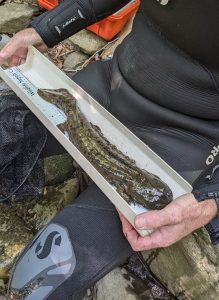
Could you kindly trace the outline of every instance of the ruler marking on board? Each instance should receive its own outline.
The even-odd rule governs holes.
[[[63,111],[54,105],[44,100],[39,96],[37,92],[38,88],[31,83],[29,79],[24,76],[21,71],[16,67],[12,67],[14,68],[6,69],[5,72],[15,83],[29,98],[36,106],[38,106],[41,111],[56,125],[63,123],[67,120],[67,118]]]

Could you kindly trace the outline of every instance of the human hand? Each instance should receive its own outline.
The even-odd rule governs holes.
[[[140,251],[163,247],[167,247],[175,243],[194,231],[210,222],[217,214],[217,206],[214,199],[198,202],[194,197],[192,193],[188,193],[178,198],[161,210],[148,211],[148,212],[138,215],[135,220],[135,225],[137,229],[154,229],[153,233],[145,237],[141,237],[135,229],[120,212],[119,213],[123,228],[123,232],[134,251]]]
[[[0,67],[4,62],[5,60],[9,60],[9,65],[10,67],[19,65],[24,63],[26,60],[28,50],[28,46],[33,45],[41,52],[45,52],[47,50],[47,46],[46,45],[41,38],[34,28],[29,28],[24,30],[23,30],[15,34],[12,38],[7,44],[0,52]]]

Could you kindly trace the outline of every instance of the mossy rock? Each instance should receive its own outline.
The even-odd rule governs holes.
[[[38,200],[35,199],[26,203],[22,202],[16,203],[14,208],[18,216],[22,218],[30,229],[36,232],[39,230],[45,225],[60,211],[68,204],[78,196],[79,186],[78,179],[73,178],[55,187],[49,187],[45,188],[43,196]]]
[[[219,246],[213,246],[210,241],[207,233],[205,229],[199,229],[199,230],[173,245],[169,247],[165,248],[148,251],[144,251],[143,255],[147,263],[152,271],[163,284],[180,300],[210,300],[219,299]]]
[[[79,186],[77,178],[73,178],[55,187],[50,187],[45,189],[44,194],[40,199],[35,199],[28,201],[21,201],[13,203],[9,205],[0,204],[0,275],[0,279],[7,281],[9,272],[13,264],[15,259],[22,251],[37,232],[45,225],[60,211],[78,195]]]
[[[44,165],[45,181],[45,185],[53,185],[64,182],[65,181],[71,177],[74,172],[75,168],[73,166],[73,160],[71,156],[67,153],[66,154],[56,155],[48,157],[44,159]]]
[[[29,240],[31,240],[33,236],[33,232],[29,229],[23,220],[18,216],[16,214],[12,207],[0,203],[0,263],[0,279],[7,279],[8,275],[8,272],[13,264],[14,260],[21,252],[27,244]]]

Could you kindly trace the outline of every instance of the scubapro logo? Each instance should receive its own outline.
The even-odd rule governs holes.
[[[164,6],[168,5],[170,1],[171,0],[156,0],[158,3]]]
[[[52,248],[53,242],[55,246],[60,246],[61,244],[62,239],[60,233],[57,231],[52,231],[47,237],[45,241],[43,246],[42,247],[41,242],[38,243],[35,250],[36,255],[38,259],[45,259],[50,253]]]
[[[219,144],[218,146],[214,146],[212,150],[211,149],[211,154],[207,157],[206,161],[206,165],[211,165],[214,161],[215,157],[218,155],[219,151]]]
[[[50,223],[40,232],[36,236],[29,247],[25,250],[23,254],[16,263],[12,278],[10,284],[9,290],[13,293],[14,290],[22,295],[22,300],[33,300],[48,299],[48,296],[62,284],[66,280],[72,275],[76,265],[76,258],[67,228],[61,225],[53,223]]]

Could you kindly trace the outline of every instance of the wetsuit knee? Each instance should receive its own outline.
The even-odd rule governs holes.
[[[25,250],[17,262],[13,272],[8,295],[8,299],[37,300],[58,300],[81,299],[88,288],[112,269],[125,261],[132,251],[128,243],[122,233],[120,221],[114,207],[100,190],[95,186],[89,186],[87,190],[80,195],[72,204],[67,207],[52,220],[42,231],[38,233],[34,239]]]

